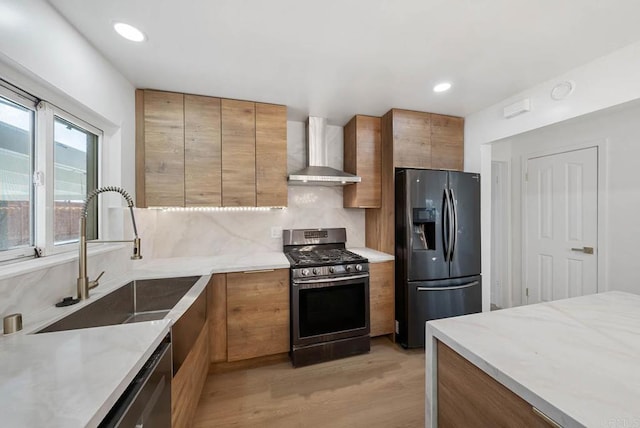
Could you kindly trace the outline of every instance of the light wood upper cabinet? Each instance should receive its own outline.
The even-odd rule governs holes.
[[[351,208],[380,208],[381,182],[381,149],[380,118],[376,117],[357,115],[348,122],[344,129],[344,171],[361,177],[361,182],[345,186],[343,192],[343,206]]]
[[[222,99],[222,198],[223,206],[256,206],[256,187],[255,112],[255,103],[244,101]]]
[[[255,103],[255,113],[256,187],[256,206],[287,206],[288,200],[287,175],[287,134],[286,119],[287,111],[285,106],[279,105]]]
[[[137,195],[139,206],[184,206],[184,94],[154,91],[144,91],[141,116],[138,120],[138,126],[142,125],[144,130],[144,153],[143,164],[137,167],[144,169],[144,192]]]
[[[241,273],[227,273],[227,357],[230,362],[262,356],[288,352],[290,347],[289,332],[289,269],[279,269],[270,272],[260,271]]]
[[[390,261],[379,263],[370,263],[370,337],[382,335],[394,333],[395,313],[395,300],[394,261]]]
[[[216,98],[192,95],[184,95],[184,131],[185,135],[184,156],[185,165],[184,169],[185,179],[185,206],[220,206],[222,189],[221,178],[221,139],[220,132],[221,122],[220,99]]]
[[[405,110],[394,109],[387,113],[392,115],[393,148],[394,168],[431,168],[431,152],[432,148],[431,135],[431,122],[429,113],[420,112]]]
[[[136,90],[136,206],[176,206],[287,206],[287,153],[286,106],[266,104],[151,90]]]
[[[464,119],[459,117],[431,114],[431,160],[432,168],[436,169],[463,170],[464,148]]]

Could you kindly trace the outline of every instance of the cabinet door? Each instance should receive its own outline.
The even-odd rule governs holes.
[[[287,206],[288,198],[287,175],[287,128],[286,119],[287,111],[286,106],[255,103],[256,149],[256,206]]]
[[[210,337],[209,350],[212,363],[227,361],[227,308],[226,285],[226,274],[214,274],[208,285],[208,299],[207,314],[209,326],[209,339]]]
[[[438,169],[463,170],[464,146],[464,119],[460,117],[456,117],[433,114],[431,114],[431,160],[432,168]]]
[[[221,103],[222,109],[222,206],[256,206],[256,167],[255,144],[255,104],[252,102],[222,99]]]
[[[221,206],[222,183],[221,164],[221,145],[220,124],[221,120],[220,105],[220,99],[216,98],[192,95],[184,95],[185,146],[184,150],[185,162],[185,206]]]
[[[371,337],[393,333],[395,320],[394,311],[394,295],[395,291],[394,284],[394,261],[379,263],[370,263],[370,325],[371,329],[370,334]]]
[[[274,354],[288,352],[290,347],[289,331],[290,327],[289,310],[289,269],[280,269],[268,272],[262,271],[239,273],[227,273],[227,351],[228,361],[235,361]]]
[[[531,405],[443,343],[438,340],[437,345],[437,384],[438,426],[442,428],[471,426],[476,427],[550,427],[548,423],[535,413]]]
[[[393,109],[392,116],[394,167],[419,168],[431,168],[431,143],[430,114],[421,112]]]
[[[146,90],[144,94],[144,152],[145,192],[146,206],[184,206],[184,94]]]
[[[344,171],[361,177],[361,182],[343,187],[343,206],[351,208],[379,208],[381,203],[381,148],[380,117],[374,117],[357,115],[344,128]]]

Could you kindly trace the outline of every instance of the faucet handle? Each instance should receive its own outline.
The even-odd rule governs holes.
[[[102,271],[95,280],[91,281],[90,280],[88,285],[89,289],[92,289],[98,286],[100,278],[104,275],[105,271]]]

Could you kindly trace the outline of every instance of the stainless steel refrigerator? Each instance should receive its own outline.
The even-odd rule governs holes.
[[[397,169],[395,180],[396,329],[396,338],[405,348],[424,347],[425,322],[429,320],[481,312],[480,205],[480,174],[435,170],[409,169]]]

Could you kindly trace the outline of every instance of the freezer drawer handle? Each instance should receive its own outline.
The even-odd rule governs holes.
[[[468,288],[479,284],[479,281],[474,281],[469,283],[458,286],[450,287],[417,287],[417,291],[446,291],[460,289],[464,288]]]

